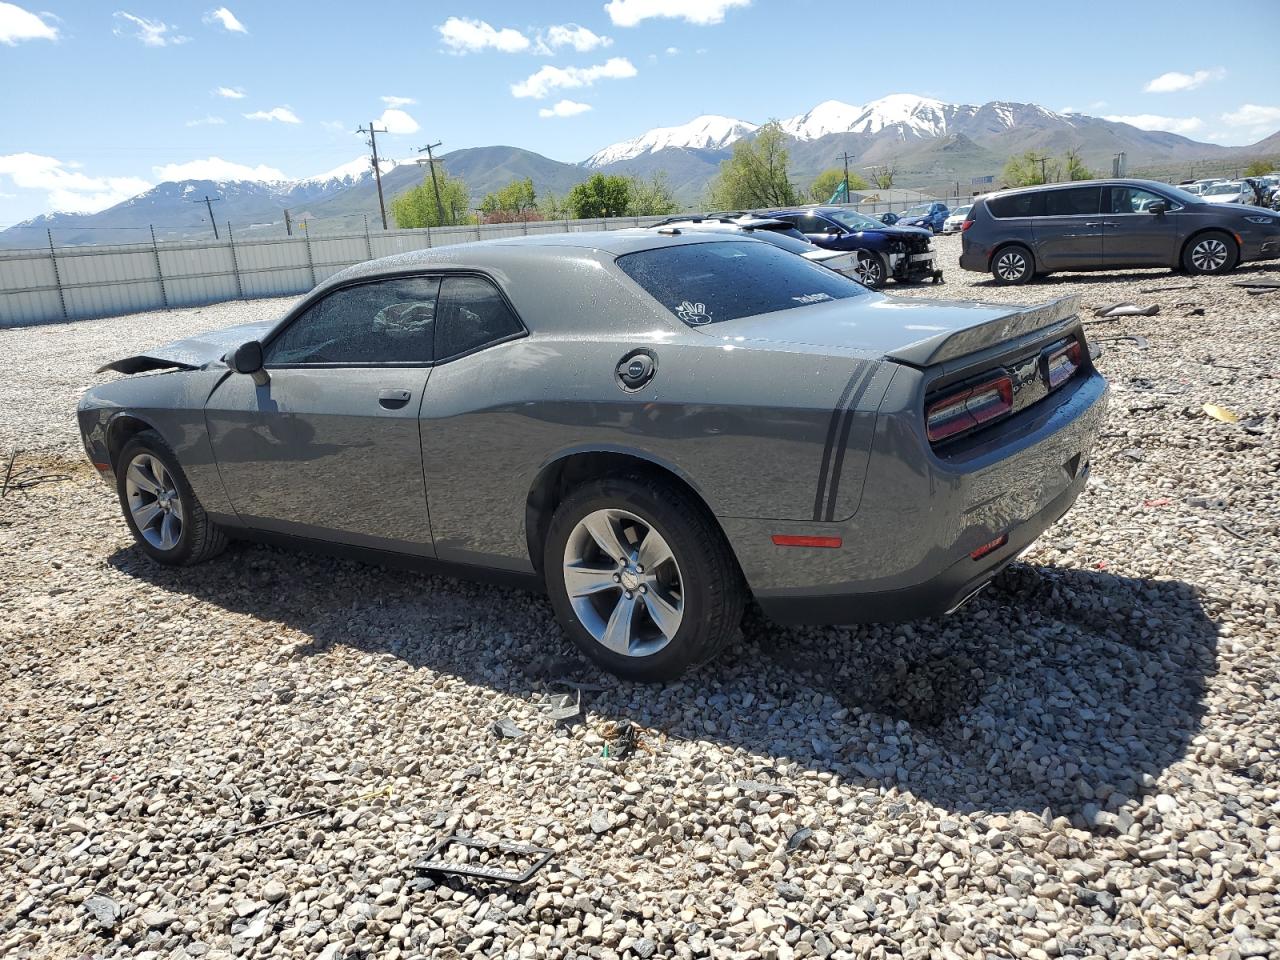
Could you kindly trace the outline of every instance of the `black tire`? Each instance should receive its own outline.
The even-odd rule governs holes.
[[[203,507],[193,491],[173,451],[158,433],[152,430],[145,430],[132,437],[121,450],[115,469],[118,496],[126,522],[140,549],[153,560],[166,565],[185,566],[206,561],[224,550],[228,541],[225,531],[209,519]],[[129,483],[129,469],[140,458],[150,457],[160,462],[172,483],[179,506],[180,530],[172,547],[166,548],[159,545],[140,528],[130,504]],[[148,525],[150,532],[157,532]]]
[[[1191,274],[1216,275],[1228,273],[1235,268],[1239,261],[1239,249],[1234,238],[1224,231],[1207,231],[1191,238],[1184,248],[1181,259],[1183,269]]]
[[[877,251],[856,250],[857,262],[855,279],[870,289],[878,289],[884,286],[888,276],[887,262]]]
[[[734,635],[741,622],[746,595],[739,568],[722,533],[705,508],[674,483],[643,475],[618,475],[586,483],[569,494],[555,510],[544,547],[543,568],[548,593],[560,624],[577,646],[598,665],[623,679],[648,682],[670,680],[714,657]],[[643,655],[627,655],[610,650],[585,627],[574,608],[565,583],[565,552],[580,522],[600,510],[624,511],[639,518],[666,541],[679,572],[683,612],[678,628],[659,650]],[[600,602],[608,606],[614,595],[602,590]],[[637,599],[637,612],[643,607]]]
[[[1029,249],[1019,244],[1010,244],[996,250],[991,259],[991,272],[996,284],[1004,286],[1027,284],[1034,274],[1034,258]]]

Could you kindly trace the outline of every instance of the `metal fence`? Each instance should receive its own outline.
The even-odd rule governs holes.
[[[244,239],[197,240],[55,247],[51,238],[48,248],[0,251],[0,328],[112,316],[144,311],[201,305],[227,300],[298,295],[347,266],[370,259],[408,251],[502,237],[618,229],[654,225],[665,217],[625,217],[604,219],[453,226],[436,228]],[[913,202],[880,203],[868,201],[852,207],[870,215],[904,208]],[[952,198],[950,206],[968,200]]]

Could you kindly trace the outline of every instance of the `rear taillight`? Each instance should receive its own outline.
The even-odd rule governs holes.
[[[973,225],[974,221],[972,220],[965,220],[961,226],[961,231],[966,231]]]
[[[1081,359],[1081,347],[1078,339],[1071,342],[1055,350],[1049,354],[1046,363],[1046,370],[1049,388],[1053,390],[1070,379],[1079,368]]]
[[[1011,378],[1005,374],[1001,375],[973,386],[961,388],[936,400],[927,406],[925,414],[928,440],[933,443],[937,443],[984,424],[1007,414],[1012,410],[1012,399],[1013,387]]]

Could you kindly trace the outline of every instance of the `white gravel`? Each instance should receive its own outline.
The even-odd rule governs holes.
[[[953,617],[905,625],[789,630],[755,623],[722,660],[664,688],[621,684],[573,661],[541,597],[245,545],[195,570],[158,569],[134,551],[112,498],[82,462],[73,405],[101,362],[180,335],[276,315],[288,302],[268,300],[0,333],[0,451],[18,446],[17,474],[66,473],[71,478],[9,492],[0,510],[0,957],[191,957],[813,957],[1278,957],[1280,841],[1280,446],[1280,293],[1253,298],[1232,281],[1280,273],[1267,265],[1211,281],[1157,272],[1064,277],[1009,291],[948,265],[946,286],[911,288],[905,295],[1032,301],[1079,291],[1087,307],[1128,299],[1162,305],[1159,316],[1091,324],[1115,392],[1090,487],[1079,503],[1001,583]],[[551,846],[554,861],[525,888],[438,886],[412,869],[434,838],[455,829]],[[564,671],[587,684],[585,723],[558,731],[539,705],[550,677]],[[603,756],[609,722],[630,719],[644,728],[643,748],[624,761]],[[529,735],[500,741],[489,727],[506,716]],[[1243,424],[1220,423],[1202,412],[1206,401],[1234,410]],[[954,264],[956,238],[941,239],[944,265]],[[1190,284],[1195,288],[1140,295],[1139,288]]]

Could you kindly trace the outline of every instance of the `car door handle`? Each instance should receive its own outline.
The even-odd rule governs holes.
[[[411,391],[404,389],[393,389],[383,389],[379,395],[379,404],[385,408],[390,409],[397,409],[404,406],[409,400],[411,396]]]
[[[1103,225],[1102,222],[1095,221],[1093,222],[1085,222],[1084,225],[1086,227],[1097,227]]]

